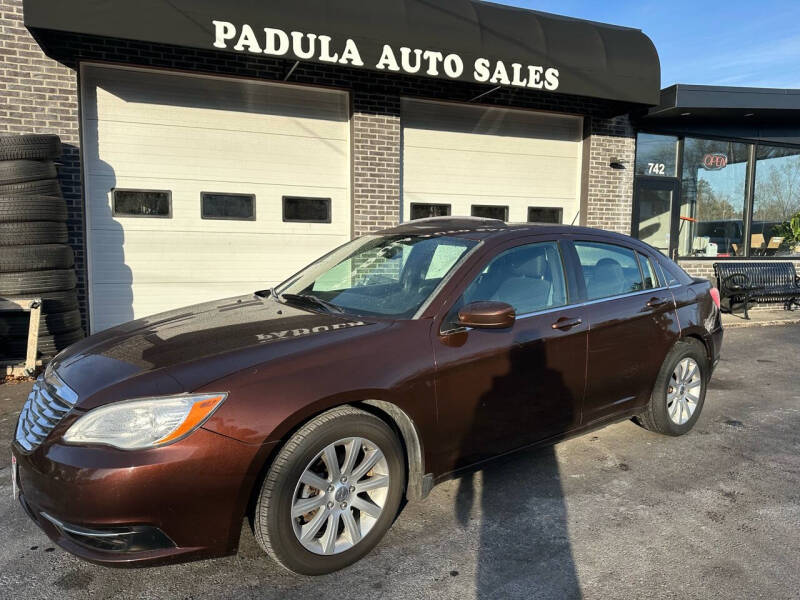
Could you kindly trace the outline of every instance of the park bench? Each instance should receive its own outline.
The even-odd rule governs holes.
[[[741,262],[720,262],[714,264],[714,271],[717,278],[721,299],[727,302],[727,309],[732,312],[734,304],[743,304],[745,318],[749,319],[748,310],[750,303],[777,303],[782,302],[787,310],[793,310],[800,307],[800,279],[797,275],[793,263],[785,262],[754,261],[745,263]]]

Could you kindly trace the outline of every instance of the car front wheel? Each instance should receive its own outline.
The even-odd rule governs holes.
[[[391,525],[399,507],[405,485],[404,455],[397,437],[389,426],[376,416],[349,406],[343,406],[331,410],[310,421],[294,434],[281,450],[267,472],[255,510],[254,519],[255,536],[262,548],[285,568],[300,574],[317,575],[332,572],[354,563],[368,553],[380,540]]]

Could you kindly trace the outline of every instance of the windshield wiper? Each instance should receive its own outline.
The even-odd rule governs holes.
[[[303,302],[317,306],[322,308],[329,312],[340,313],[344,312],[341,307],[310,294],[299,294],[285,293],[280,296],[283,300],[291,302]]]

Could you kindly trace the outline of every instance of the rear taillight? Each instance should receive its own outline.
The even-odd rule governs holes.
[[[713,286],[710,290],[710,294],[712,298],[714,303],[719,310],[721,306],[721,303],[720,294],[718,289],[714,287]]]

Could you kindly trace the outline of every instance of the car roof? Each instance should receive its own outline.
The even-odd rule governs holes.
[[[569,225],[541,223],[507,223],[500,220],[486,218],[450,216],[446,217],[434,217],[410,221],[397,226],[376,232],[382,235],[447,235],[453,237],[460,237],[483,240],[490,239],[511,239],[526,234],[550,234],[554,235],[577,234],[601,235],[609,239],[629,243],[633,242],[637,245],[643,245],[639,241],[626,235],[601,229]]]

